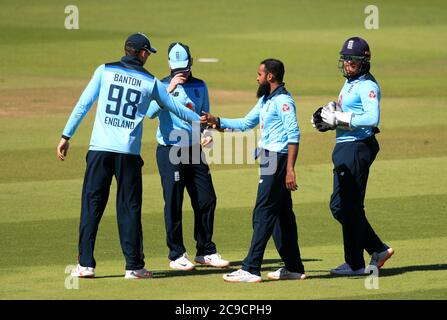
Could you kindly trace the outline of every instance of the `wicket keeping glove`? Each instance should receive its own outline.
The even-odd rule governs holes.
[[[334,130],[336,126],[332,126],[324,122],[321,116],[321,113],[323,109],[323,107],[319,107],[313,114],[311,120],[311,122],[314,128],[321,132],[325,132],[329,130]]]
[[[337,111],[341,111],[341,107],[334,101],[331,101],[324,106],[317,109],[314,113],[311,119],[311,122],[314,128],[316,128],[318,131],[323,132],[330,130],[334,130],[336,127],[335,125],[331,125],[323,121],[322,117],[321,116],[321,112],[324,110],[331,112]]]
[[[321,114],[322,120],[327,124],[332,127],[338,127],[341,129],[350,130],[350,125],[352,116],[352,112],[342,112],[338,104],[332,101],[330,102],[322,109]]]

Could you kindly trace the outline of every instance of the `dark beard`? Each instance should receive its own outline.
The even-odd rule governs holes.
[[[260,84],[259,85],[257,92],[257,97],[259,98],[263,96],[268,96],[270,93],[271,87],[270,89],[270,84],[267,82]]]

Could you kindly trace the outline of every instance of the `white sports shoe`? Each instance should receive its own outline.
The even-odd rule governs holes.
[[[153,276],[152,272],[151,272],[144,268],[137,270],[126,270],[125,275],[125,279],[145,279],[152,278]]]
[[[210,265],[211,266],[219,268],[224,268],[229,266],[230,262],[221,258],[221,256],[217,253],[214,254],[201,256],[196,256],[194,260],[196,262],[200,264]]]
[[[289,271],[285,268],[279,268],[279,269],[273,272],[269,272],[267,276],[269,278],[267,279],[276,280],[302,280],[306,279],[306,275],[296,272],[291,272]]]
[[[92,278],[96,275],[95,274],[94,268],[90,267],[84,267],[79,264],[71,271],[71,275],[72,277],[87,278]]]
[[[173,269],[187,271],[193,270],[195,267],[195,265],[187,258],[187,254],[185,252],[183,255],[175,260],[171,261],[170,262],[169,266]]]
[[[365,272],[365,268],[361,268],[357,270],[352,270],[348,263],[344,263],[336,268],[331,270],[331,273],[337,275],[354,276],[358,276],[367,275]]]
[[[223,279],[227,282],[262,282],[262,278],[259,276],[246,271],[244,270],[240,269],[231,273],[223,275]]]
[[[381,252],[374,252],[371,257],[370,265],[376,266],[377,268],[381,268],[384,264],[394,253],[394,252],[393,248],[387,247],[387,249]]]

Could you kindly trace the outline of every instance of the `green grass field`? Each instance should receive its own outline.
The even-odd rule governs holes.
[[[364,25],[366,1],[276,1],[220,1],[135,1],[124,6],[122,1],[95,2],[76,0],[80,13],[80,30],[64,29],[65,3],[46,0],[37,2],[0,0],[0,98],[0,299],[435,299],[447,299],[447,110],[445,105],[447,101],[447,4],[443,1],[376,1],[380,14],[379,30],[365,30]],[[143,232],[147,267],[155,272],[155,278],[147,281],[124,281],[124,259],[119,244],[115,213],[115,183],[99,230],[96,249],[97,280],[80,279],[78,290],[67,290],[65,268],[76,263],[81,189],[94,112],[89,113],[72,140],[67,161],[62,163],[56,159],[56,146],[68,116],[97,65],[119,59],[125,37],[136,31],[146,32],[159,52],[149,58],[147,68],[160,79],[168,73],[166,49],[170,42],[179,41],[189,44],[195,58],[194,75],[207,81],[214,114],[235,117],[245,115],[255,102],[256,72],[259,62],[268,56],[284,60],[286,68],[285,82],[295,98],[302,137],[296,170],[300,188],[293,196],[299,231],[299,241],[308,281],[264,282],[260,284],[227,284],[221,279],[224,271],[199,266],[195,272],[171,271],[168,264],[163,218],[162,192],[155,160],[155,133],[157,121],[146,120],[142,155],[144,162]],[[342,230],[327,208],[332,186],[331,154],[334,142],[333,133],[322,134],[315,131],[308,120],[316,107],[336,98],[344,80],[337,68],[338,52],[344,40],[354,34],[368,39],[372,52],[372,70],[382,89],[380,152],[371,170],[366,202],[367,216],[381,238],[397,252],[380,272],[379,289],[366,290],[363,277],[339,278],[329,276],[329,270],[343,262]],[[232,261],[232,269],[239,267],[248,250],[252,233],[251,216],[257,191],[258,170],[255,165],[212,165],[212,175],[218,199],[214,237],[220,253]],[[190,257],[195,255],[192,210],[186,195],[184,207],[184,238]],[[264,257],[262,275],[281,266],[281,262],[271,241]],[[219,58],[219,63],[200,63],[197,58]]]

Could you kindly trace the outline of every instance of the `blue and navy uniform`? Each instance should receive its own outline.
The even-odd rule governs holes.
[[[300,134],[296,113],[294,99],[282,84],[269,95],[261,97],[255,106],[244,118],[236,119],[220,118],[220,126],[224,129],[249,130],[260,124],[261,137],[258,146],[262,151],[260,165],[261,173],[258,187],[256,203],[253,213],[253,235],[249,252],[242,265],[242,269],[251,273],[260,275],[262,261],[266,245],[272,235],[274,242],[287,270],[294,272],[304,273],[304,267],[302,263],[298,243],[298,231],[292,202],[291,191],[286,188],[285,180],[287,171],[288,151],[288,144],[299,144]],[[272,171],[272,165],[277,167]]]
[[[352,112],[352,116],[350,126],[352,130],[346,130],[339,128],[336,129],[336,143],[351,141],[363,140],[374,135],[374,129],[379,125],[380,115],[380,89],[376,80],[369,72],[355,79],[347,79],[341,91],[338,100],[343,112]]]
[[[369,170],[379,150],[379,145],[375,137],[380,118],[380,89],[377,82],[370,73],[368,73],[346,80],[344,85],[339,95],[339,104],[344,112],[352,112],[350,130],[336,128],[336,144],[332,156],[334,167],[334,188],[330,204],[331,210],[335,218],[342,224],[345,255],[345,259],[352,269],[357,270],[366,266],[363,256],[363,249],[370,254],[386,250],[385,246],[376,234],[366,218],[364,207],[364,201]]]
[[[220,124],[222,129],[229,128],[244,131],[255,127],[260,124],[261,137],[258,145],[261,149],[284,154],[288,153],[288,144],[298,144],[300,137],[300,133],[296,117],[295,104],[292,96],[286,90],[283,84],[267,97],[261,97],[253,108],[244,118],[236,119],[232,119],[220,118]]]
[[[216,253],[216,246],[212,240],[216,197],[208,164],[204,161],[205,157],[200,146],[200,123],[192,124],[183,120],[167,110],[161,109],[157,103],[152,102],[146,115],[152,118],[158,117],[159,121],[157,132],[158,145],[156,155],[162,185],[165,204],[164,211],[167,244],[169,249],[169,259],[174,261],[186,252],[182,234],[182,210],[184,190],[186,188],[191,199],[191,204],[194,211],[194,237],[196,241],[196,256],[207,255]],[[171,94],[180,102],[199,115],[210,110],[208,91],[205,82],[190,75],[185,84],[179,84]],[[174,153],[183,160],[178,163],[171,161],[170,156]],[[169,76],[161,81],[168,85],[173,77]]]
[[[71,137],[97,98],[98,104],[89,150],[104,151],[140,155],[142,132],[142,122],[152,101],[158,103],[160,110],[164,108],[175,113],[184,120],[191,122],[200,120],[200,116],[184,107],[166,92],[166,86],[143,68],[137,59],[131,59],[125,56],[120,62],[110,63],[99,66],[81,96],[71,115],[63,132],[64,136]]]
[[[104,64],[98,67],[71,114],[62,134],[67,138],[72,137],[81,122],[95,101],[98,100],[95,120],[87,156],[87,166],[83,185],[79,245],[79,263],[85,267],[95,267],[96,263],[93,254],[98,226],[108,200],[110,185],[114,175],[117,181],[117,215],[121,246],[126,259],[126,270],[140,270],[144,266],[143,243],[141,221],[142,184],[141,169],[144,163],[140,156],[143,121],[151,101],[155,100],[163,107],[176,113],[184,119],[190,121],[199,121],[199,116],[176,101],[166,92],[166,86],[142,67],[142,63],[137,58],[125,56],[118,62]]]
[[[180,147],[188,147],[194,144],[200,143],[200,131],[194,130],[191,123],[180,118],[167,110],[163,110],[154,100],[150,105],[147,115],[151,118],[159,117],[159,125],[157,131],[157,142],[161,145],[168,145]],[[199,79],[195,78],[191,75],[185,83],[177,85],[176,89],[171,93],[175,98],[178,101],[193,111],[200,116],[204,112],[210,112],[208,89],[205,82]],[[168,86],[173,77],[169,76],[161,81]]]

